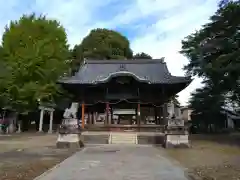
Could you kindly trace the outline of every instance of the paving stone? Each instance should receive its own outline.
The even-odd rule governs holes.
[[[163,149],[162,151],[152,146],[144,145],[100,145],[96,146],[92,145],[87,147],[83,150],[78,152],[64,161],[55,168],[35,179],[36,180],[105,180],[165,180],[187,180],[184,174],[184,169],[176,164],[166,157]]]

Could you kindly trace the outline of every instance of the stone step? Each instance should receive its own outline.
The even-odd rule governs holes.
[[[118,134],[116,133],[112,133],[111,135],[110,133],[109,139],[109,143],[112,144],[137,144],[137,134],[123,133],[119,134],[121,133]]]
[[[114,141],[110,144],[136,144],[135,141],[130,142],[126,141]]]
[[[133,139],[137,136],[112,136],[112,138],[118,138],[129,139]]]
[[[137,137],[135,136],[130,137],[118,136],[112,136],[112,139],[127,139],[125,140],[130,139],[135,139]]]
[[[112,137],[112,139],[117,140],[135,140],[137,138],[135,137]]]
[[[112,140],[125,141],[130,141],[134,140],[134,142],[136,138],[127,139],[125,138],[112,138]]]
[[[136,144],[136,141],[135,140],[131,141],[120,141],[112,140],[111,144]]]

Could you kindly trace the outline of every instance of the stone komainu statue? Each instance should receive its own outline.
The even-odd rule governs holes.
[[[70,108],[66,108],[65,113],[64,111],[63,117],[67,119],[70,118],[78,119],[77,118],[77,113],[79,105],[78,103],[72,103]]]
[[[78,103],[72,103],[70,108],[66,108],[66,109],[63,115],[64,118],[61,125],[60,124],[59,132],[60,134],[64,134],[79,133],[80,129],[79,120],[77,118],[77,113],[79,105]]]

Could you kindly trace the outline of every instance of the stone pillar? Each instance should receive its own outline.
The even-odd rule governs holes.
[[[15,124],[13,120],[11,118],[10,123],[7,129],[8,129],[8,133],[13,133],[15,130]]]
[[[84,129],[85,125],[85,105],[83,101],[82,103],[82,129]]]
[[[18,128],[17,133],[21,133],[21,127],[22,121],[18,121]]]
[[[48,133],[52,133],[53,123],[53,115],[54,111],[51,111],[50,113],[50,117],[49,128]]]
[[[42,108],[40,114],[39,128],[39,132],[43,132],[43,121],[44,115],[44,111]]]

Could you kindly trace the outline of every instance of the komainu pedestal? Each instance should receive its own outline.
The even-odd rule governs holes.
[[[61,125],[60,125],[58,138],[56,144],[57,148],[79,148],[84,146],[81,134],[81,129],[79,125],[78,120],[74,118],[65,118],[67,119],[63,119],[63,121]]]
[[[184,120],[178,119],[170,119],[169,118],[168,123],[165,128],[165,132],[164,147],[167,148],[184,147],[190,147],[189,140],[188,135],[189,137],[188,129],[185,125],[184,127]]]

